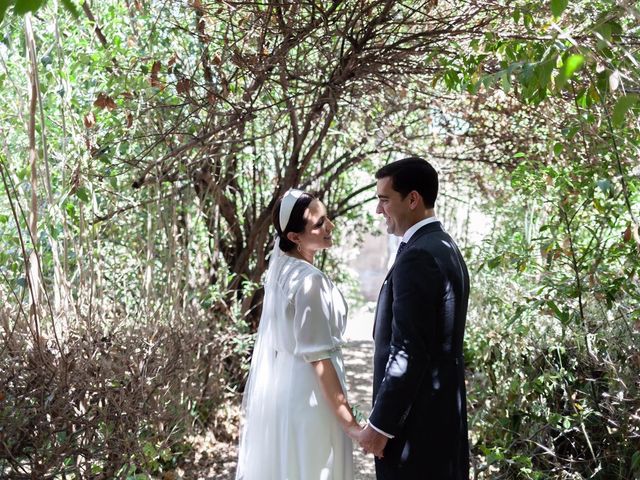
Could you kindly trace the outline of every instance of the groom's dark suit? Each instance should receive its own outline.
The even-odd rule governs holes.
[[[469,293],[469,278],[467,269],[458,247],[437,221],[423,226],[410,238],[403,252],[399,254],[382,287],[376,310],[374,332],[375,345],[373,399],[374,407],[369,420],[372,425],[395,437],[387,443],[383,459],[376,459],[377,480],[467,480],[469,476],[469,461],[464,368],[462,349]]]

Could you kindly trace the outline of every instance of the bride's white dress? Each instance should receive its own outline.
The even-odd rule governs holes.
[[[273,343],[275,347],[275,359],[266,401],[273,404],[266,423],[272,423],[273,434],[253,444],[270,443],[256,448],[241,448],[239,461],[243,464],[242,480],[353,480],[352,442],[339,425],[325,398],[313,368],[309,362],[330,358],[346,394],[347,393],[343,360],[341,349],[347,316],[347,305],[341,293],[322,271],[304,261],[285,255],[275,276],[278,288],[274,289]]]

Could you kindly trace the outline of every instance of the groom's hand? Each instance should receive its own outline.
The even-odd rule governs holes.
[[[375,430],[368,424],[361,433],[359,442],[362,449],[367,453],[372,453],[376,457],[383,458],[383,452],[387,442],[388,438]]]

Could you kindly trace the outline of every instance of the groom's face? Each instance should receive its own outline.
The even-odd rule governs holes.
[[[410,214],[410,203],[407,196],[404,200],[400,193],[393,189],[391,177],[385,177],[378,180],[376,190],[378,201],[376,212],[383,215],[386,221],[387,229],[387,233],[402,236],[407,229],[407,219]]]

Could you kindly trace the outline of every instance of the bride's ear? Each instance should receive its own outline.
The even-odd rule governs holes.
[[[298,233],[292,232],[288,232],[286,236],[288,240],[294,243],[298,244],[300,240],[299,235]]]

